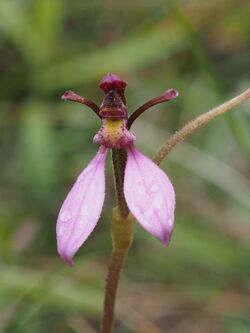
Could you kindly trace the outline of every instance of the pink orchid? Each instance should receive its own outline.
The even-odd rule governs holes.
[[[124,180],[124,195],[128,208],[143,228],[167,245],[170,240],[174,222],[175,194],[174,189],[168,177],[155,163],[136,149],[134,145],[135,137],[129,130],[135,119],[147,109],[154,105],[171,100],[178,96],[178,92],[172,88],[144,104],[128,117],[124,93],[127,83],[112,73],[104,77],[99,86],[105,93],[104,101],[99,107],[93,102],[70,91],[66,92],[61,99],[73,101],[89,106],[101,119],[101,127],[93,140],[100,145],[99,151],[79,176],[66,198],[61,208],[57,222],[57,245],[59,254],[65,262],[71,265],[73,256],[92,232],[100,217],[105,195],[105,161],[108,149],[119,149],[127,151],[127,157]]]

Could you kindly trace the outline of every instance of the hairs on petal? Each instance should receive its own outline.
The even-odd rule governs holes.
[[[72,259],[74,255],[93,230],[99,219],[103,205],[105,194],[105,176],[104,178],[105,161],[107,149],[101,147],[96,155],[82,172],[77,179],[67,196],[62,206],[58,216],[56,229],[57,235],[57,244],[58,252],[64,261],[70,265],[73,264]]]
[[[132,145],[128,149],[128,154],[125,173],[124,186],[124,192],[127,204],[130,210],[140,224],[150,233],[157,238],[161,240],[164,245],[168,244],[170,240],[173,227],[175,203],[175,194],[173,186],[171,182],[165,173],[151,160],[141,153]]]

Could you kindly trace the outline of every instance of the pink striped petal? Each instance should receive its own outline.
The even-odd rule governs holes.
[[[169,243],[173,227],[175,203],[175,193],[171,182],[165,173],[151,160],[138,151],[133,145],[128,148],[128,153],[124,183],[124,192],[127,204],[132,213],[140,224],[155,237],[161,240],[165,246]]]
[[[93,230],[99,219],[103,205],[105,193],[105,181],[104,172],[107,149],[101,147],[96,155],[85,169],[81,173],[67,196],[61,208],[57,222],[56,230],[57,234],[57,244],[58,252],[64,261],[70,265],[74,264],[73,263],[72,259],[74,255]]]

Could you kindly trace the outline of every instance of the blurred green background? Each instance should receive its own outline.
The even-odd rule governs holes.
[[[103,297],[104,281],[111,248],[110,231],[111,209],[115,203],[110,162],[108,159],[106,172],[107,184],[105,207],[100,222],[94,232],[76,256],[74,268],[68,268],[57,256],[55,238],[55,221],[62,202],[74,180],[98,149],[91,141],[100,124],[99,119],[86,107],[61,101],[60,97],[68,88],[99,103],[104,96],[98,87],[99,80],[108,72],[113,72],[128,82],[127,99],[130,112],[147,100],[160,94],[168,88],[178,88],[180,96],[169,104],[162,104],[144,114],[132,128],[137,137],[137,144],[144,153],[152,156],[169,135],[189,120],[249,87],[250,61],[250,6],[247,0],[174,1],[162,0],[79,1],[51,0],[0,0],[0,169],[0,333],[98,333]],[[166,248],[140,228],[136,228],[135,240],[127,261],[121,282],[117,307],[116,333],[157,333],[161,332],[182,333],[250,333],[250,242],[250,179],[249,102],[226,114],[190,137],[186,143],[178,145],[162,165],[175,185],[177,200],[175,228],[170,246]]]

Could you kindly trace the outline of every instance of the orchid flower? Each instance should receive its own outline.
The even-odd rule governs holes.
[[[169,243],[173,227],[175,203],[175,192],[170,180],[167,176],[154,162],[137,150],[134,144],[135,136],[129,130],[135,119],[146,110],[154,105],[174,99],[179,95],[175,89],[169,89],[161,95],[148,101],[136,110],[128,117],[125,98],[125,90],[127,83],[114,74],[107,74],[100,83],[100,88],[105,92],[105,98],[99,107],[93,102],[70,91],[65,92],[61,99],[76,102],[87,105],[96,113],[101,120],[101,127],[94,138],[94,142],[100,145],[98,152],[86,168],[82,171],[66,198],[60,210],[56,228],[58,253],[67,264],[72,265],[72,258],[91,233],[99,220],[103,205],[105,194],[105,160],[109,149],[126,151],[126,162],[123,193],[129,210],[144,229],[160,240],[165,246]]]

